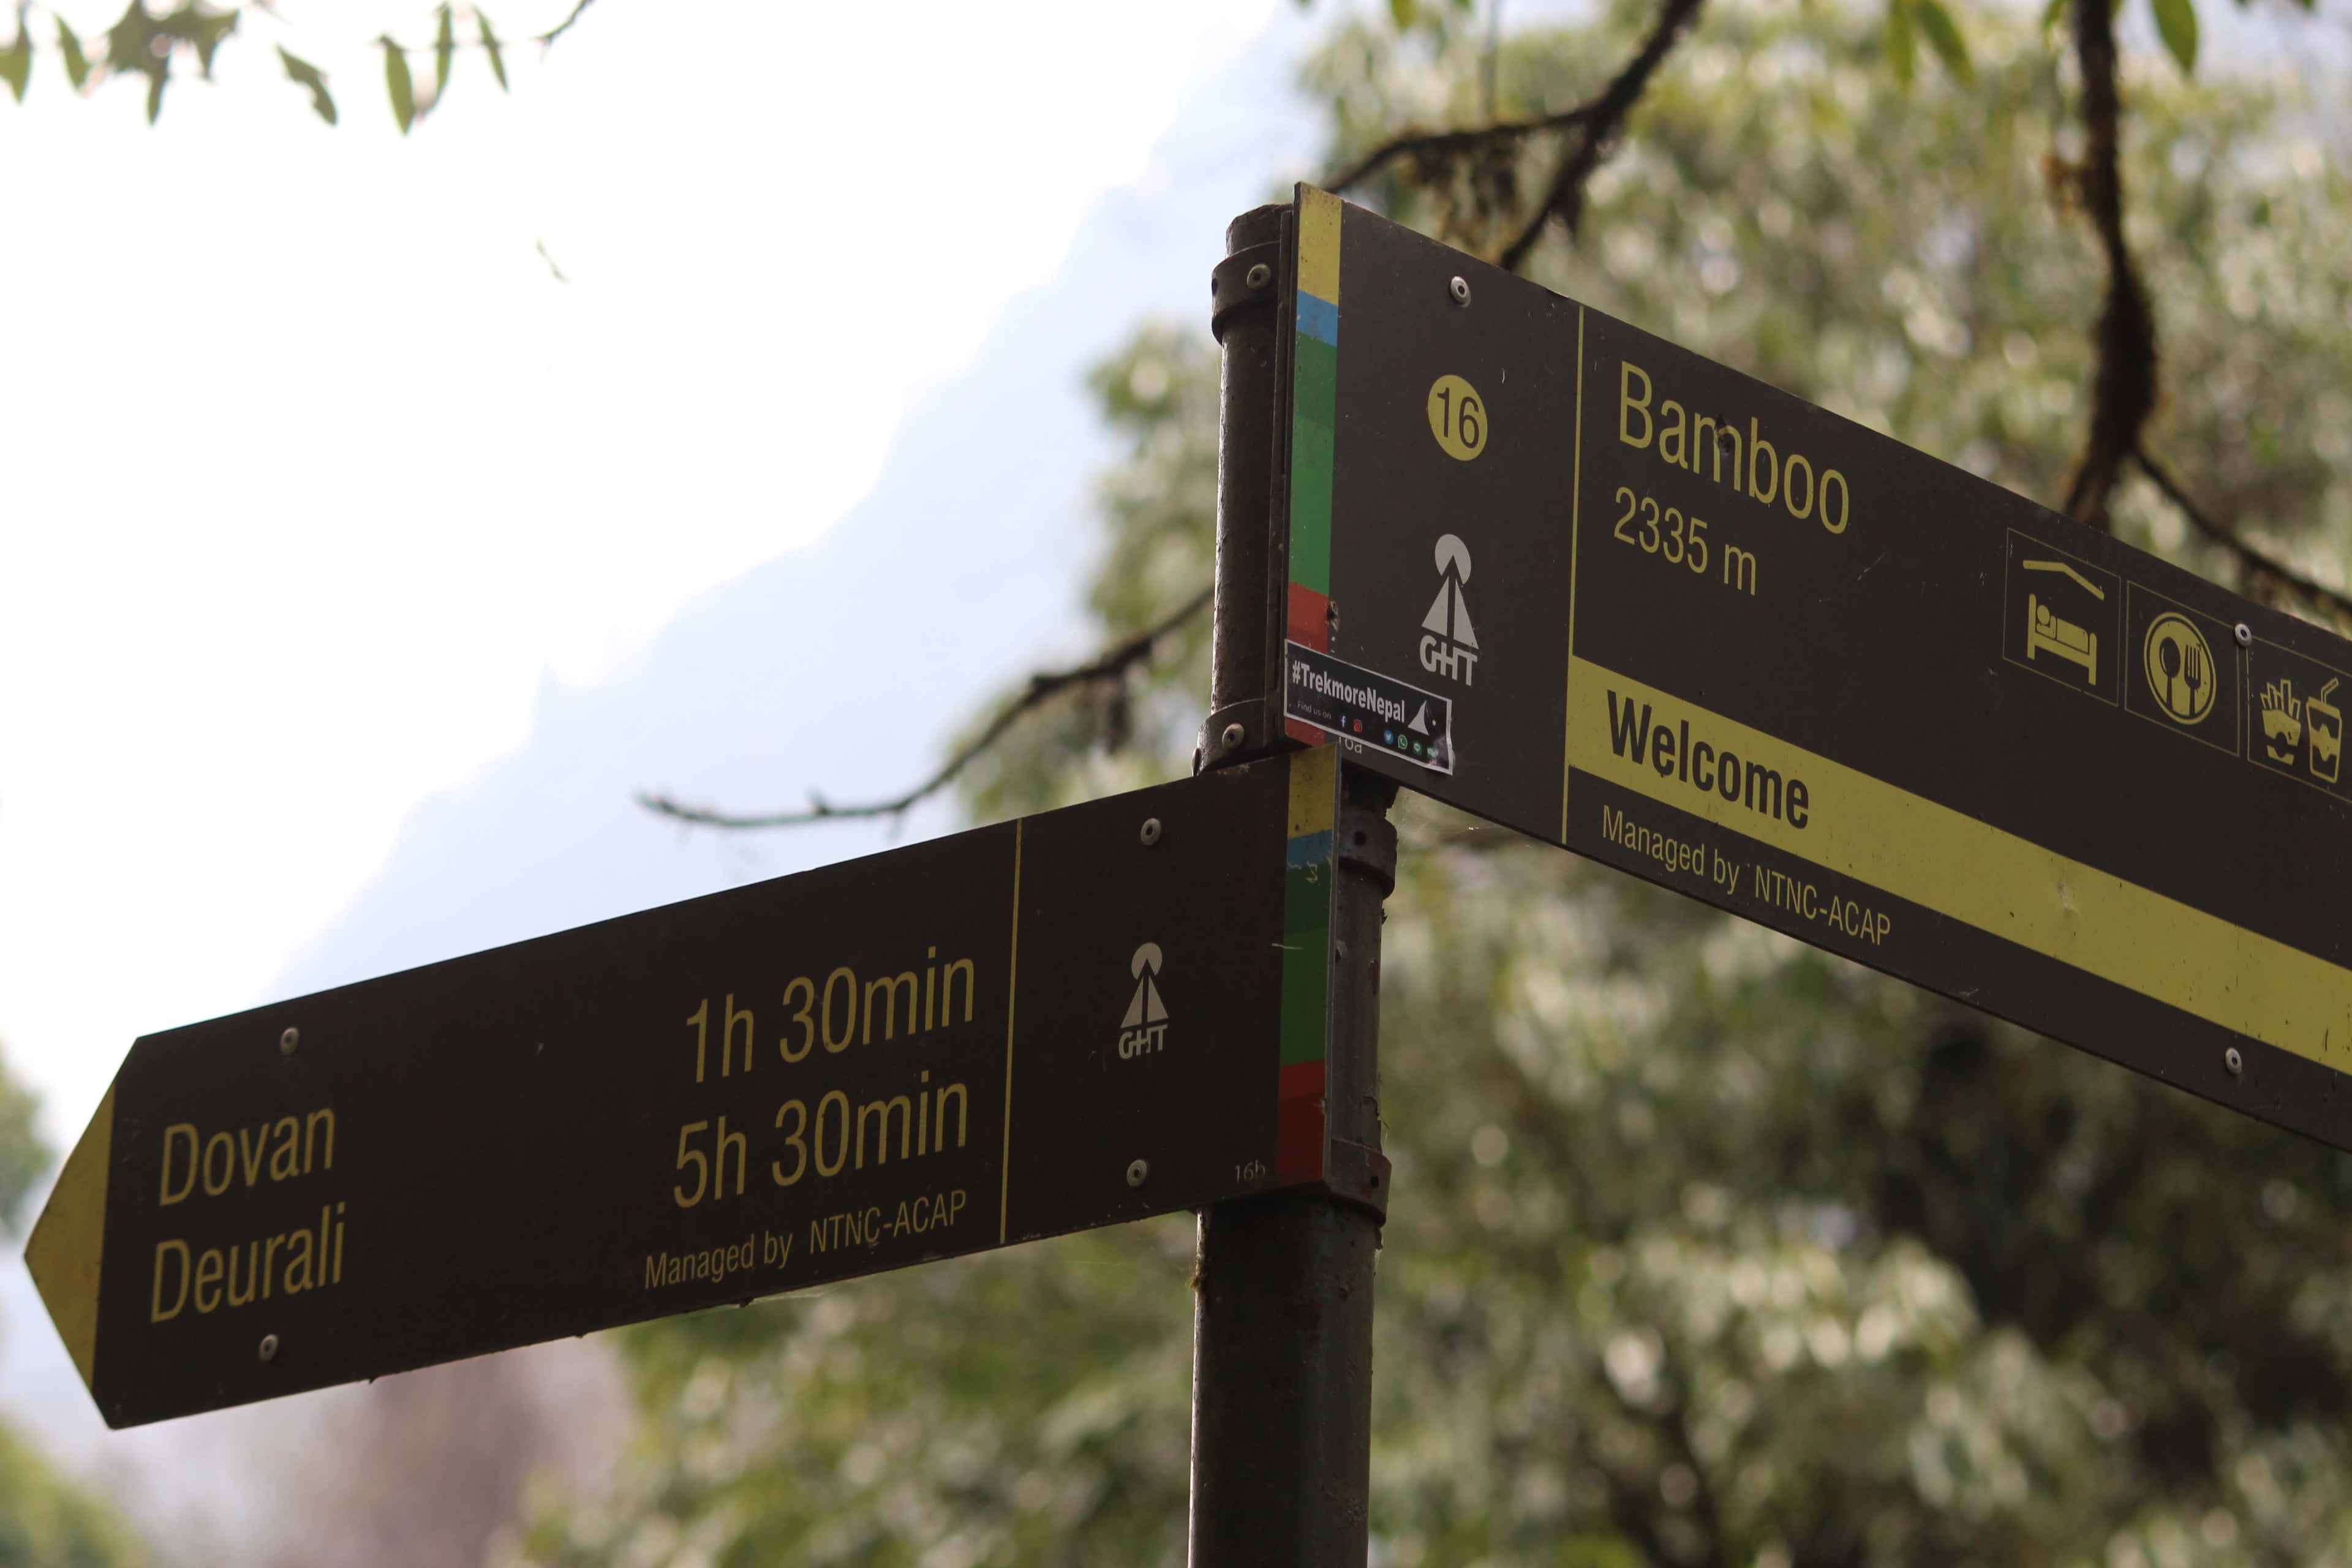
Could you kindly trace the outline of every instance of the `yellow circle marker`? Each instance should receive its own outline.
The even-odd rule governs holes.
[[[2212,710],[2221,675],[2204,635],[2192,622],[2179,614],[2167,612],[2150,624],[2144,645],[2145,673],[2154,700],[2168,718],[2186,726],[2200,722]]]
[[[1430,427],[1441,448],[1456,459],[1466,461],[1475,458],[1485,449],[1488,437],[1487,410],[1484,401],[1467,381],[1457,375],[1449,374],[1439,377],[1433,384],[1428,395],[1427,410]]]

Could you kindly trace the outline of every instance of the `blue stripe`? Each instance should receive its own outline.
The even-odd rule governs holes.
[[[1318,832],[1293,837],[1287,841],[1287,867],[1294,869],[1328,864],[1331,858],[1333,844],[1333,831],[1327,829]]]
[[[1337,305],[1301,290],[1297,297],[1297,328],[1299,331],[1336,347],[1339,323]]]

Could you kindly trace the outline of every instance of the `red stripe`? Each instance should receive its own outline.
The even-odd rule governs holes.
[[[1278,1090],[1276,1169],[1277,1180],[1285,1184],[1321,1179],[1325,1173],[1325,1062],[1319,1060],[1282,1067]]]
[[[1289,639],[1318,651],[1328,652],[1328,596],[1297,583],[1288,584],[1287,634]]]

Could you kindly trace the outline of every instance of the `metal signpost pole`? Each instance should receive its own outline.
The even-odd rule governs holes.
[[[1397,786],[1368,772],[1349,767],[1336,830],[1337,896],[1333,918],[1328,1046],[1321,1098],[1327,1184],[1218,1204],[1201,1212],[1197,1261],[1189,1561],[1198,1568],[1363,1564],[1367,1554],[1373,1267],[1389,1184],[1380,1147],[1377,1050],[1381,902],[1394,884],[1396,838],[1385,814]],[[1202,764],[1211,768],[1265,752],[1279,742],[1278,703],[1271,700],[1279,658],[1283,583],[1283,308],[1292,208],[1261,207],[1235,220],[1213,281],[1213,324],[1223,354],[1212,711],[1202,736]]]

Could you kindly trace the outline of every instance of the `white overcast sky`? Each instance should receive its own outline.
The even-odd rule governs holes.
[[[223,47],[216,82],[175,84],[151,130],[134,82],[75,100],[49,52],[21,110],[0,100],[7,202],[0,226],[0,1041],[48,1100],[51,1134],[69,1142],[135,1035],[244,1006],[380,867],[408,809],[522,741],[542,676],[581,682],[614,668],[692,595],[821,532],[868,488],[901,411],[970,356],[1007,300],[1051,274],[1090,201],[1136,174],[1188,89],[1264,28],[1276,0],[1032,0],[1023,5],[599,1],[551,50],[510,49],[511,94],[499,94],[478,53],[461,55],[446,104],[404,141],[393,129],[372,36],[428,37],[428,5],[292,3]],[[280,38],[330,69],[343,124],[317,122],[268,47]],[[564,6],[517,0],[492,12],[509,37],[546,26]],[[121,10],[68,4],[95,31]]]

